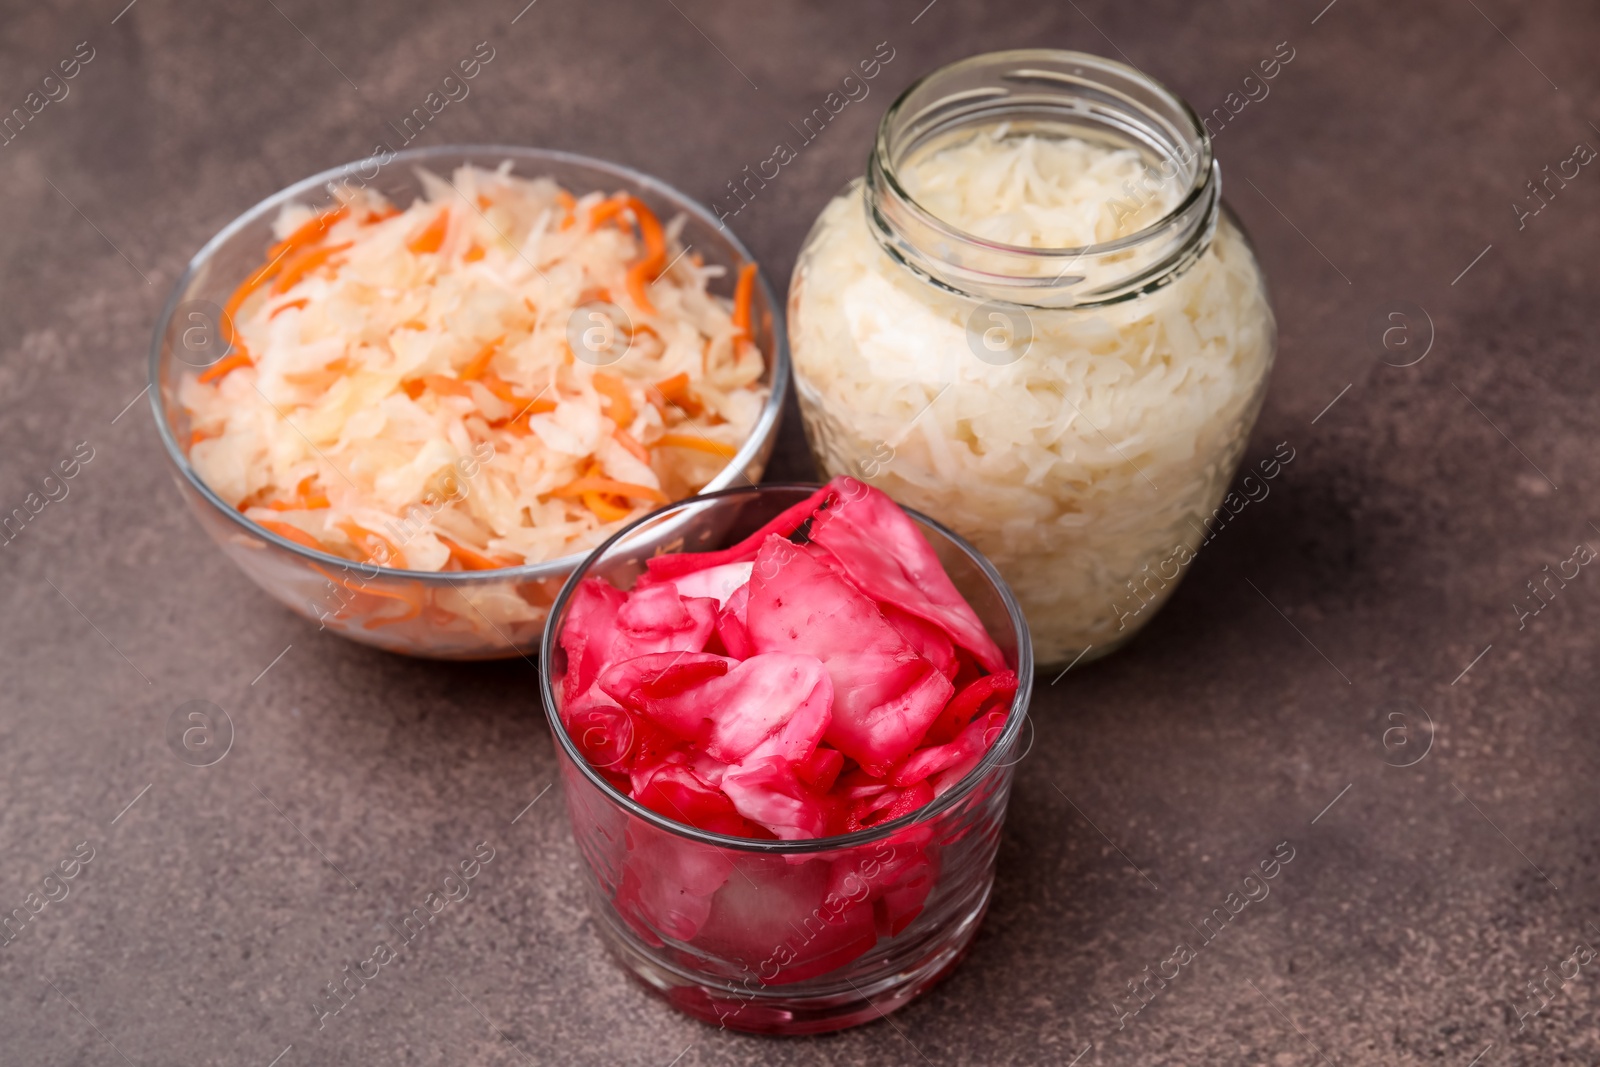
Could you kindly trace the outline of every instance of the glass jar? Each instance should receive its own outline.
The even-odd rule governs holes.
[[[1275,349],[1275,322],[1255,253],[1222,199],[1220,170],[1202,122],[1180,98],[1132,67],[1078,52],[1027,50],[977,56],[940,69],[911,85],[881,121],[865,175],[824,208],[798,259],[789,294],[789,333],[799,401],[813,455],[826,474],[851,473],[954,528],[989,558],[1018,594],[1042,668],[1105,655],[1129,639],[1170,596],[1200,544],[1226,513],[1218,510],[1260,408]],[[1075,152],[1093,162],[1074,195],[1091,210],[1088,238],[1051,248],[1049,227],[1017,240],[1018,220],[1050,218],[1057,205],[1027,202],[1046,183],[1030,168],[1047,155]],[[993,213],[971,212],[976,190],[998,189]],[[949,219],[951,202],[966,205],[959,225]]]
[[[541,650],[540,686],[557,753],[574,838],[585,863],[591,908],[603,943],[631,976],[684,1012],[718,1027],[772,1034],[820,1033],[871,1021],[909,1002],[956,966],[978,930],[993,885],[996,854],[1031,689],[1032,661],[1026,625],[1003,580],[972,548],[934,522],[912,515],[950,577],[1020,678],[1006,718],[983,758],[966,776],[919,810],[858,832],[822,839],[774,840],[726,836],[670,819],[628,797],[605,776],[634,745],[627,719],[564,713],[559,697],[569,664],[560,639],[577,584],[595,576],[625,590],[633,586],[651,556],[665,552],[710,551],[734,544],[816,491],[812,486],[775,485],[705,494],[646,516],[612,537],[575,571],[555,603]]]

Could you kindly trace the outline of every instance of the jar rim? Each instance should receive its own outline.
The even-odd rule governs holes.
[[[1187,100],[1134,66],[1090,53],[1060,49],[1017,49],[977,54],[940,67],[916,79],[890,104],[879,124],[872,149],[872,163],[899,198],[918,215],[922,223],[952,239],[1019,256],[1043,259],[1116,252],[1137,246],[1167,228],[1200,201],[1208,186],[1218,181],[1211,135]],[[1119,74],[1162,100],[1186,121],[1184,132],[1194,147],[1194,169],[1186,193],[1168,212],[1132,233],[1108,241],[1079,246],[1040,247],[1016,245],[985,238],[950,223],[917,200],[900,182],[890,144],[892,131],[914,94],[938,80],[947,78],[977,66],[1006,62],[1024,63],[1029,61],[1068,64]]]
[[[991,291],[1020,306],[1083,307],[1119,301],[1167,283],[1206,250],[1221,210],[1221,173],[1206,125],[1183,98],[1134,66],[1092,54],[1053,48],[1024,48],[969,56],[917,78],[885,110],[867,161],[866,208],[875,237],[892,259],[956,294]],[[1113,131],[1159,164],[1150,170],[1162,184],[1186,176],[1187,188],[1159,218],[1113,240],[1074,246],[1013,245],[972,233],[933,212],[906,189],[897,171],[906,157],[935,136],[968,126],[997,125],[1025,114]],[[1150,187],[1142,181],[1138,191],[1125,182],[1125,194],[1142,197]],[[1067,277],[1080,263],[1089,272]],[[949,93],[934,91],[942,82],[950,85]]]

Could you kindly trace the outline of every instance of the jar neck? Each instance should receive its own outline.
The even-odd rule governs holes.
[[[1208,133],[1184,100],[1136,69],[1099,57],[1061,50],[1020,50],[975,56],[932,72],[906,90],[884,115],[868,165],[864,191],[869,229],[890,257],[931,282],[963,296],[1042,308],[1092,307],[1132,298],[1172,281],[1207,248],[1219,217],[1221,180]],[[1000,243],[963,230],[935,216],[908,193],[899,176],[907,165],[954,136],[1003,125],[1009,132],[1053,138],[1075,137],[1096,145],[1135,150],[1144,164],[1141,179],[1127,183],[1107,207],[1120,216],[1169,200],[1173,207],[1152,224],[1115,240],[1073,248],[1038,248]]]

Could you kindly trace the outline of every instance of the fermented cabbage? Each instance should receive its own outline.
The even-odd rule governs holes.
[[[791,346],[803,416],[816,459],[829,474],[852,473],[952,527],[993,560],[1023,605],[1042,665],[1108,652],[1148,620],[1182,575],[1157,571],[1179,546],[1194,550],[1226,489],[1259,407],[1274,348],[1274,323],[1254,253],[1225,211],[1206,250],[1167,284],[1136,297],[1098,307],[1025,311],[1032,342],[1015,362],[980,358],[969,325],[982,297],[938,288],[890,258],[870,231],[858,182],[824,208],[797,266],[790,293]],[[1183,190],[1155,181],[1136,152],[1075,139],[1016,134],[1003,126],[977,131],[911,160],[897,172],[905,190],[945,223],[984,240],[1035,248],[1072,248],[1126,236],[1161,218]]]
[[[676,239],[682,219],[662,224],[634,197],[573,196],[548,179],[515,178],[506,165],[495,171],[463,166],[448,180],[422,173],[426,194],[402,212],[370,190],[342,190],[340,204],[321,216],[299,204],[284,209],[262,268],[236,292],[222,323],[236,351],[179,385],[179,398],[190,417],[189,459],[204,482],[253,521],[290,540],[353,560],[414,570],[482,570],[543,561],[591,548],[632,517],[698,491],[725,466],[757,423],[766,397],[763,358],[748,329],[754,265],[744,271],[733,307],[707,290],[722,268],[704,265]],[[543,611],[523,604],[513,614],[535,619]]]

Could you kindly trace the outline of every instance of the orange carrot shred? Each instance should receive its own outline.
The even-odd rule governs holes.
[[[436,374],[424,375],[422,381],[427,387],[442,395],[472,397],[473,393],[466,383],[458,379]]]
[[[349,248],[353,242],[347,242],[339,245],[315,247],[300,254],[285,263],[277,280],[273,285],[272,292],[281,294],[290,290],[307,274],[323,264],[333,255]]]
[[[549,413],[554,412],[557,408],[556,402],[540,398],[531,401],[524,405],[524,413],[518,417],[526,419],[527,415]]]
[[[493,372],[485,371],[480,376],[481,382],[490,392],[503,401],[509,404],[520,404],[518,396],[510,384]],[[524,399],[520,403],[527,403]]]
[[[310,563],[311,568],[321,575],[332,584],[339,586],[357,594],[371,595],[382,598],[398,600],[409,604],[413,602],[406,596],[380,588],[377,584],[364,581],[354,581],[330,573],[316,563]]]
[[[503,335],[488,342],[468,363],[459,373],[459,377],[464,380],[470,380],[479,378],[483,376],[498,349],[498,347],[505,339]]]
[[[646,246],[646,256],[628,269],[627,282],[630,295],[640,308],[650,314],[657,313],[647,294],[647,286],[657,278],[666,265],[666,244],[663,230],[658,219],[646,204],[636,197],[629,196],[626,202],[637,221],[641,238]]]
[[[591,232],[606,222],[613,219],[628,207],[626,197],[618,196],[603,200],[590,209],[588,214],[587,227]]]
[[[554,411],[556,407],[555,401],[538,398],[530,398],[519,395],[510,384],[491,372],[485,372],[480,379],[483,385],[504,402],[516,408],[519,413],[541,413]]]
[[[657,310],[648,296],[647,286],[653,279],[648,276],[648,263],[640,262],[629,268],[626,277],[626,284],[630,297],[638,308],[648,314],[656,314]]]
[[[441,535],[436,534],[437,539],[449,549],[452,555],[465,570],[493,570],[515,565],[514,563],[500,560],[460,544]]]
[[[310,301],[306,298],[301,298],[284,303],[272,311],[269,316],[269,320],[275,317],[282,312],[292,308],[299,309],[305,308]]]
[[[754,287],[757,268],[754,262],[743,264],[740,270],[736,287],[732,318],[735,327],[743,337],[752,336],[751,322]]]
[[[606,413],[619,428],[624,428],[632,424],[634,417],[634,408],[628,393],[626,384],[621,378],[605,372],[595,372],[592,378],[594,389],[610,401]]]
[[[407,242],[408,251],[419,254],[436,253],[442,245],[447,232],[449,221],[449,209],[445,208],[440,210],[429,224]]]
[[[686,371],[679,373],[657,382],[655,388],[665,397],[669,400],[678,401],[687,396],[687,388],[689,384],[689,377]]]
[[[646,287],[654,281],[666,264],[666,243],[663,229],[657,217],[643,201],[630,195],[620,194],[601,202],[589,211],[588,228],[592,231],[607,221],[614,220],[625,211],[632,213],[638,225],[640,237],[645,246],[645,256],[628,270],[626,279],[628,292],[636,306],[648,314],[655,314],[656,310],[649,298]]]
[[[289,501],[276,500],[268,502],[265,506],[276,511],[313,510],[329,507],[329,499],[321,493],[313,495],[302,495],[295,500]]]
[[[346,205],[333,210],[309,220],[268,250],[268,261],[250,276],[237,288],[223,307],[221,319],[225,342],[229,344],[237,343],[233,324],[243,304],[253,292],[278,272],[280,261],[291,252],[313,242],[349,211]]]
[[[348,212],[348,206],[342,206],[309,219],[284,239],[270,247],[267,254],[269,262],[276,259],[282,254],[310,243],[320,237],[336,222],[343,218]]]
[[[651,461],[650,453],[646,447],[639,442],[624,429],[618,428],[613,433],[614,438],[628,451],[641,462],[648,465]]]
[[[736,457],[738,449],[734,446],[694,434],[682,434],[671,433],[663,435],[655,444],[661,446],[693,449],[728,458]]]
[[[224,343],[237,346],[242,353],[244,347],[238,339],[234,324],[245,301],[276,272],[277,264],[275,260],[266,263],[238,286],[223,306],[220,318],[220,329]]]
[[[504,429],[522,436],[527,436],[533,432],[530,421],[533,415],[548,413],[556,409],[556,403],[540,399],[528,404],[514,416],[490,423],[491,427],[497,429]]]
[[[591,492],[582,494],[582,500],[586,507],[605,523],[614,522],[628,517],[631,513],[631,509],[625,506],[612,503],[605,495],[597,492]]]
[[[325,494],[312,492],[310,488],[317,476],[313,474],[302,478],[296,488],[293,501],[278,500],[268,501],[265,506],[276,511],[309,510],[329,507],[329,501]]]
[[[674,406],[682,413],[692,417],[699,415],[704,410],[702,404],[689,393],[689,378],[687,372],[681,372],[657,383],[653,391],[647,393],[647,397],[665,417],[667,404]]]
[[[564,498],[578,497],[593,493],[637,499],[643,499],[665,504],[668,500],[663,493],[650,487],[589,474],[551,491],[549,495]]]
[[[406,606],[406,610],[399,616],[372,616],[362,623],[364,629],[374,629],[380,626],[408,621],[418,616],[422,610],[422,603],[408,595],[383,588],[380,582],[364,581],[357,583],[330,573],[313,562],[311,567],[331,583],[342,587],[357,595],[333,612],[334,617],[342,619],[354,613],[353,609],[361,596],[370,596],[383,599],[398,601]]]
[[[634,215],[639,227],[640,235],[646,246],[648,260],[658,263],[657,269],[665,264],[666,246],[664,231],[657,217],[645,203],[637,197],[629,196],[626,202]]]
[[[337,525],[359,549],[365,552],[369,560],[384,566],[400,566],[403,558],[398,545],[384,535],[368,529],[351,520],[345,520]],[[385,550],[387,554],[380,554],[379,548]]]
[[[280,521],[263,519],[256,524],[286,539],[308,548],[318,551],[327,552],[326,548],[312,535],[292,524]]]
[[[207,384],[223,377],[233,370],[241,367],[253,365],[251,358],[245,352],[239,352],[224,358],[213,364],[201,373],[196,380],[202,384]]]

